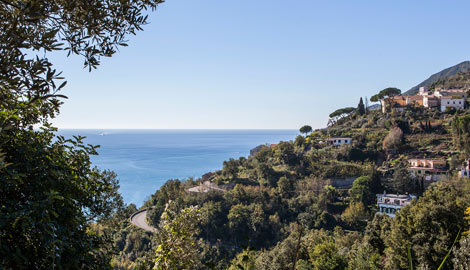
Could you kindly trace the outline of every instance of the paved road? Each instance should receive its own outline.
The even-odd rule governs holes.
[[[135,224],[134,225],[147,231],[154,232],[157,230],[146,223],[146,218],[147,210],[145,210],[141,212],[138,212],[132,216],[131,217],[131,223]]]

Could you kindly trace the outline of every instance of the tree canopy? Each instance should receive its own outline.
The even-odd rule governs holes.
[[[53,132],[10,129],[0,133],[0,146],[5,153],[5,158],[9,164],[0,174],[0,214],[2,218],[0,225],[0,265],[9,269],[46,269],[53,265],[60,265],[61,269],[106,269],[109,265],[109,258],[98,250],[103,243],[100,237],[88,231],[90,222],[109,216],[123,203],[118,191],[116,175],[111,172],[103,172],[92,168],[89,155],[97,153],[95,147],[83,145],[82,137],[69,140],[60,137],[54,138]]]
[[[97,154],[97,147],[85,144],[83,136],[68,139],[55,135],[56,129],[49,124],[49,120],[57,115],[64,97],[59,91],[67,84],[60,71],[55,70],[49,56],[56,51],[64,51],[69,55],[78,55],[84,58],[84,66],[91,70],[98,66],[102,57],[112,57],[120,46],[125,46],[128,36],[136,34],[147,22],[147,9],[155,9],[162,0],[97,0],[85,1],[25,0],[0,1],[0,206],[0,269],[106,269],[111,268],[109,244],[104,242],[105,236],[92,224],[108,217],[122,207],[122,199],[118,193],[118,181],[114,173],[93,168],[89,156]]]
[[[330,114],[329,117],[335,122],[344,117],[348,115],[349,115],[355,111],[356,111],[356,108],[352,107],[348,107],[344,108],[338,109]]]
[[[362,97],[361,96],[359,103],[358,102],[358,106],[357,110],[360,115],[364,115],[366,111]]]
[[[370,101],[377,102],[381,100],[382,99],[399,95],[401,94],[401,90],[397,88],[391,87],[389,87],[382,90],[377,94],[372,96],[370,99]]]
[[[428,268],[429,269],[437,269],[442,262],[461,228],[465,227],[464,213],[468,198],[468,187],[440,183],[430,187],[418,201],[406,207],[402,208],[391,224],[391,230],[386,240],[387,269],[405,269],[409,266],[408,247],[410,248],[412,260],[419,263],[418,269]],[[445,269],[452,269],[450,260],[446,261]]]
[[[169,202],[165,210],[162,215],[157,232],[157,239],[158,245],[156,249],[156,255],[154,269],[158,270],[187,269],[195,268],[200,262],[200,255],[199,250],[201,245],[195,237],[199,231],[198,225],[201,221],[202,217],[201,211],[196,207],[190,207],[180,210],[174,202]]]
[[[339,117],[349,114],[355,111],[357,109],[353,107],[345,107],[347,108],[342,108],[337,110],[333,112],[329,115],[330,118]]]
[[[302,126],[299,130],[300,132],[306,134],[312,131],[312,127],[308,125],[306,125]]]
[[[470,114],[465,115],[457,117],[453,120],[452,125],[452,132],[454,144],[456,148],[461,150],[467,157],[470,157]]]
[[[163,0],[141,0],[133,1],[125,0],[61,1],[55,0],[43,1],[37,0],[23,1],[15,0],[13,1],[0,1],[0,13],[1,17],[0,26],[0,71],[0,108],[8,120],[18,125],[26,126],[44,121],[57,114],[61,103],[60,99],[65,97],[58,92],[66,85],[64,79],[58,71],[53,68],[53,64],[48,57],[49,53],[55,51],[66,51],[68,55],[75,54],[83,57],[85,66],[91,70],[99,65],[101,57],[110,57],[115,54],[119,46],[126,46],[126,40],[129,35],[133,35],[147,23],[147,16],[143,13],[148,9],[154,9]]]

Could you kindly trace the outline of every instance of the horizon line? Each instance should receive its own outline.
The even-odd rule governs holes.
[[[61,128],[57,127],[57,129],[62,130],[202,130],[254,130],[275,130],[298,131],[298,129],[290,128]]]

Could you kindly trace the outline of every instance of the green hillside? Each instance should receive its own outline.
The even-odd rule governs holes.
[[[234,189],[199,192],[188,192],[188,188],[203,184],[203,179],[170,180],[146,202],[144,208],[148,208],[147,222],[160,231],[168,230],[167,210],[172,218],[178,217],[177,212],[196,206],[200,214],[197,222],[183,220],[171,226],[188,226],[193,233],[189,238],[148,233],[132,226],[109,227],[118,247],[118,252],[114,259],[116,269],[148,268],[162,260],[180,260],[167,258],[176,247],[194,251],[193,269],[407,269],[409,262],[407,247],[412,250],[412,261],[421,267],[437,269],[460,230],[469,230],[464,211],[470,206],[470,180],[457,179],[457,169],[470,154],[469,130],[470,114],[466,111],[451,111],[443,113],[422,108],[410,107],[402,112],[382,113],[378,111],[366,112],[360,104],[358,109],[347,107],[331,114],[330,126],[309,132],[303,127],[306,134],[276,145],[260,147],[257,153],[247,158],[232,159],[224,162],[223,168],[209,177],[214,185],[234,184]],[[407,168],[410,157],[446,160],[449,173],[440,181],[430,181],[410,176]],[[395,219],[377,213],[376,195],[384,192],[400,194],[414,193],[419,197],[399,212]],[[352,139],[352,144],[337,146],[326,143],[333,137]],[[161,241],[162,237],[172,243],[177,240],[198,242],[196,246],[175,246]],[[128,222],[119,215],[114,223]],[[448,259],[445,269],[452,269],[453,263]],[[154,250],[168,249],[164,255]],[[135,211],[135,206],[129,206],[128,213]]]

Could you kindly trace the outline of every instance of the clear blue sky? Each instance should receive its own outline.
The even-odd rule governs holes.
[[[255,0],[224,1],[220,0],[168,0],[149,16],[150,24],[144,27],[144,31],[130,38],[129,47],[123,48],[112,58],[104,59],[99,69],[90,73],[82,67],[82,59],[75,57],[66,58],[53,56],[58,68],[63,70],[68,82],[64,93],[69,97],[54,124],[61,128],[142,128],[165,129],[295,129],[306,123],[316,128],[325,126],[329,113],[338,108],[357,105],[360,96],[371,96],[381,89],[391,86],[406,90],[424,80],[431,74],[470,58],[470,37],[468,27],[468,14],[470,1],[373,1]]]

